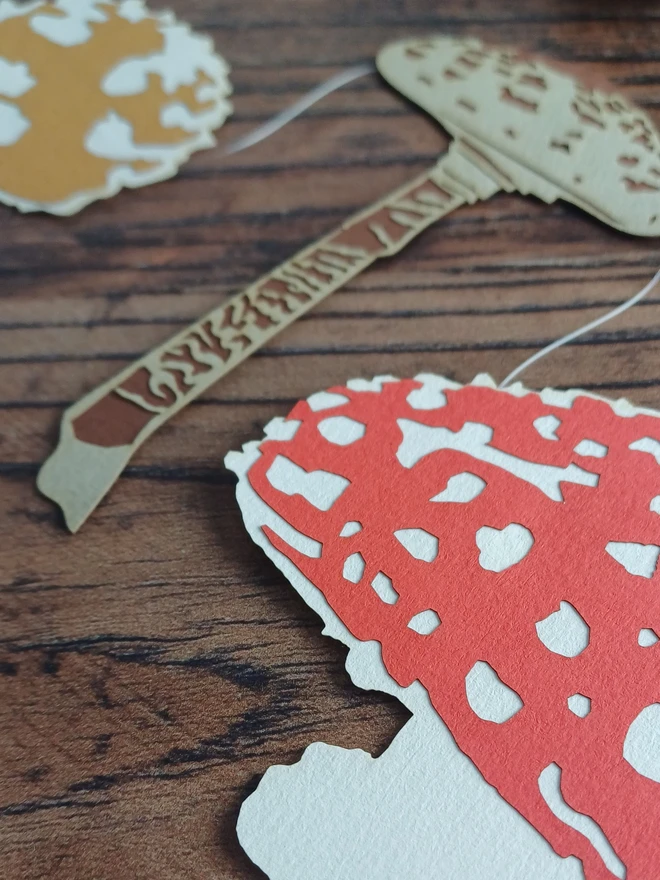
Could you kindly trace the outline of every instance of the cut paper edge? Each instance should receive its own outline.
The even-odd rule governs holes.
[[[44,212],[59,216],[70,216],[77,213],[95,201],[101,201],[114,197],[123,189],[136,189],[173,178],[195,152],[216,147],[217,141],[213,132],[222,126],[234,109],[228,98],[233,91],[229,78],[230,68],[225,58],[216,51],[211,37],[197,31],[187,22],[175,16],[172,11],[153,9],[143,0],[123,0],[112,3],[117,9],[128,7],[157,22],[164,37],[169,29],[185,29],[186,34],[195,36],[205,43],[209,55],[218,61],[215,79],[205,87],[214,89],[214,94],[205,100],[214,104],[213,109],[204,112],[204,124],[197,130],[189,130],[190,138],[176,145],[161,144],[156,146],[162,148],[161,161],[151,169],[143,169],[137,173],[120,159],[113,159],[115,166],[108,170],[104,184],[92,189],[73,192],[65,198],[55,202],[27,199],[0,188],[0,202],[23,213]],[[39,0],[32,3],[18,3],[13,0],[1,0],[0,23],[7,19],[30,15],[42,8],[51,8],[52,4]],[[177,106],[175,102],[161,106],[161,113],[169,106]],[[134,60],[128,56],[121,61]],[[57,3],[53,8],[61,8]],[[149,56],[139,56],[139,60]],[[127,14],[127,20],[133,21]]]
[[[486,782],[472,762],[457,747],[446,726],[434,710],[424,689],[417,683],[408,687],[406,696],[414,714],[377,759],[361,749],[348,750],[320,742],[308,746],[300,760],[292,765],[273,765],[266,771],[255,792],[243,801],[237,823],[237,837],[246,854],[273,880],[354,880],[403,880],[409,878],[436,877],[439,865],[446,880],[585,880],[581,864],[577,857],[560,858],[538,832]]]
[[[242,452],[230,452],[225,463],[238,477],[237,497],[246,526],[252,538],[283,573],[292,586],[324,621],[323,633],[337,639],[349,647],[346,668],[353,683],[366,690],[379,690],[395,696],[413,712],[413,718],[379,759],[364,758],[376,763],[385,757],[405,731],[424,711],[424,705],[444,725],[430,703],[426,690],[418,681],[406,688],[400,687],[388,674],[382,662],[379,642],[361,642],[352,635],[332,610],[319,589],[312,584],[288,558],[271,544],[261,527],[268,522],[262,518],[274,513],[253,490],[247,478],[250,469],[260,456],[260,440],[245,444]],[[256,818],[251,820],[262,793],[269,787],[265,781],[245,802],[239,818],[239,840],[250,857],[275,880],[305,880],[311,873],[296,873],[297,867],[289,860],[289,874],[272,872],[262,857],[265,845]],[[601,396],[577,390],[563,391],[547,389],[538,395],[545,404],[569,409],[577,397],[587,397],[606,402],[617,415],[628,418],[640,414],[660,417],[656,411],[636,407],[626,400],[612,401]],[[574,855],[565,860],[553,855],[562,866],[556,877],[582,879],[584,875],[581,863]],[[497,385],[490,376],[481,373],[469,384],[497,389]],[[502,391],[517,397],[536,392],[516,383]],[[367,880],[381,880],[390,876],[386,873],[372,874],[365,872],[359,875]],[[279,789],[278,804],[286,806],[287,786]],[[452,740],[454,752],[474,766],[471,761]],[[265,778],[274,779],[277,771],[294,769],[273,767]],[[314,754],[317,746],[322,749],[333,748],[317,743],[304,754]],[[538,834],[522,815],[515,813],[519,821]],[[361,390],[376,390],[362,381],[357,387]],[[327,876],[321,873],[313,875],[321,880]],[[555,875],[545,872],[544,880]],[[341,403],[333,413],[341,413]],[[515,809],[502,799],[507,808]],[[438,858],[444,857],[446,853],[437,853]],[[582,723],[582,718],[576,717],[576,723]],[[493,879],[505,875],[492,874]],[[479,774],[483,784],[490,787]],[[483,874],[484,880],[492,875]]]
[[[576,857],[560,858],[539,832],[486,782],[472,761],[458,748],[441,718],[431,705],[427,692],[418,681],[403,689],[387,672],[383,663],[378,642],[362,642],[354,637],[332,609],[320,590],[307,579],[287,556],[275,548],[267,538],[262,526],[270,525],[277,534],[279,517],[254,491],[247,477],[250,467],[260,458],[260,440],[244,444],[242,451],[228,453],[224,464],[238,476],[236,494],[245,526],[252,539],[281,572],[306,603],[323,621],[323,633],[347,646],[346,670],[353,684],[361,689],[379,691],[397,697],[414,715],[379,759],[373,759],[368,753],[357,751],[364,761],[375,764],[395,752],[408,733],[422,725],[421,739],[433,749],[441,742],[444,763],[436,762],[439,780],[449,771],[476,775],[481,799],[488,791],[488,798],[499,807],[493,819],[493,841],[503,852],[502,841],[498,839],[503,815],[513,830],[514,849],[518,845],[520,872],[507,875],[507,880],[527,880],[532,857],[530,841],[544,880],[583,880],[584,876],[580,862]],[[256,791],[242,803],[237,824],[239,842],[250,858],[274,880],[330,880],[335,874],[323,874],[321,862],[316,863],[317,872],[310,875],[308,866],[298,866],[287,854],[283,871],[272,867],[270,857],[277,851],[268,844],[266,818],[273,815],[272,805],[268,801],[273,791],[278,807],[288,803],[285,774],[293,772],[303,763],[318,756],[322,759],[326,750],[335,748],[319,742],[308,747],[299,763],[291,767],[273,766],[267,771]],[[389,874],[385,871],[370,873],[372,862],[368,858],[360,866],[362,880],[400,880],[401,873]],[[435,862],[446,857],[446,852],[431,848],[430,857],[421,849],[416,850],[420,858]],[[494,880],[504,875],[483,873],[480,880]],[[463,811],[476,809],[478,801],[469,800]],[[451,829],[456,833],[469,826],[467,821]],[[409,755],[406,750],[401,769],[409,764]],[[451,815],[451,809],[440,811],[441,819]],[[303,837],[300,849],[301,858],[307,848]],[[266,810],[259,806],[266,795]],[[370,857],[374,853],[366,846],[365,853]],[[413,856],[415,851],[409,848],[408,855]],[[423,779],[420,788],[424,788],[427,780]],[[325,778],[317,772],[320,783]],[[317,798],[316,792],[311,792],[310,797]],[[360,855],[351,849],[354,858]],[[294,839],[287,833],[286,840]]]

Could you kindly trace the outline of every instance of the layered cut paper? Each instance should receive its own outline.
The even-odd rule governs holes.
[[[230,111],[228,68],[208,37],[196,34],[170,12],[150,11],[143,0],[57,0],[53,3],[0,1],[0,201],[24,211],[43,211],[63,215],[71,215],[96,199],[112,196],[123,187],[138,187],[172,176],[195,150],[215,145],[213,130],[222,124]]]
[[[350,646],[347,668],[356,685],[397,694],[414,715],[380,759],[316,743],[293,768],[272,768],[241,810],[238,835],[249,856],[274,880],[335,877],[388,878],[429,875],[450,878],[566,878],[647,880],[660,872],[660,782],[659,586],[660,422],[656,413],[578,392],[529,392],[518,384],[503,392],[486,376],[463,387],[437,376],[423,375],[413,380],[354,380],[298,403],[287,418],[268,425],[265,439],[228,456],[227,464],[239,477],[237,496],[249,533],[326,623],[323,631]]]
[[[488,46],[472,38],[438,35],[400,41],[384,46],[377,55],[377,68],[387,82],[431,115],[453,138],[448,149],[427,171],[341,223],[339,227],[312,243],[86,395],[64,412],[58,446],[41,468],[37,483],[40,491],[60,505],[70,531],[76,532],[102,499],[137,449],[165,422],[303,314],[379,260],[396,254],[424,230],[464,205],[493,197],[497,192],[529,194],[549,204],[563,198],[617,229],[632,235],[655,236],[660,232],[660,137],[649,115],[609,88],[589,88],[573,73],[505,46]]]

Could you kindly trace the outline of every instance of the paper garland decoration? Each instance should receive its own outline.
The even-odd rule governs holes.
[[[243,809],[238,830],[245,849],[273,880],[354,875],[368,880],[422,875],[431,858],[447,868],[443,876],[459,878],[579,878],[582,864],[586,880],[647,880],[660,874],[660,692],[657,645],[660,628],[660,414],[578,392],[529,392],[518,384],[502,392],[485,376],[464,387],[437,376],[421,375],[415,380],[355,380],[312,396],[266,428],[266,438],[226,457],[239,479],[237,496],[249,533],[326,623],[325,632],[350,646],[347,668],[358,685],[396,693],[415,714],[410,732],[402,731],[388,753],[374,762],[317,744],[296,768],[272,770]],[[349,803],[352,820],[345,839],[340,804]],[[348,857],[358,861],[333,875],[327,866]],[[433,818],[408,814],[422,803]],[[313,821],[303,815],[313,802],[319,806]],[[431,840],[420,847],[418,821]],[[411,840],[395,831],[399,826],[413,830]],[[391,854],[374,854],[375,840]],[[451,786],[458,777],[466,782],[461,791]],[[300,821],[302,840],[292,829]]]
[[[439,37],[387,45],[378,55],[378,67],[385,78],[432,114],[455,138],[449,150],[430,171],[360,213],[81,399],[63,415],[58,447],[39,472],[38,488],[61,506],[69,530],[76,531],[99,503],[140,445],[166,421],[297,318],[378,259],[397,253],[424,229],[459,206],[492,196],[498,191],[531,193],[548,202],[564,197],[613,226],[633,234],[655,235],[660,214],[660,140],[648,117],[619,96],[585,89],[572,77],[505,49],[487,49],[473,39]]]
[[[94,200],[114,195],[123,187],[138,187],[173,176],[194,151],[215,145],[212,131],[224,122],[230,110],[228,68],[208,37],[195,34],[169,12],[151,12],[142,0],[58,0],[54,3],[0,1],[0,201],[24,211],[42,211],[62,215],[72,215]]]

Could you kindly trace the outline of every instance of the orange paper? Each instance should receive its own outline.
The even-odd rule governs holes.
[[[95,199],[109,197],[123,187],[137,187],[172,176],[193,151],[215,144],[212,131],[223,123],[231,108],[226,99],[230,91],[226,64],[213,50],[211,39],[195,34],[168,12],[150,12],[141,0],[106,2],[99,0],[60,0],[53,4],[40,2],[19,4],[6,0],[0,6],[0,200],[23,211],[42,210],[57,214],[72,214]]]

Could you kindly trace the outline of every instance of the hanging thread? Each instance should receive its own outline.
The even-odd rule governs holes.
[[[269,120],[252,131],[232,142],[225,148],[224,153],[230,155],[240,152],[266,139],[285,126],[328,95],[355,80],[376,72],[375,64],[370,62],[345,69],[314,88],[303,96],[289,107],[284,109]]]
[[[658,270],[649,283],[640,291],[614,309],[572,332],[551,343],[540,350],[527,359],[510,373],[500,384],[499,388],[505,388],[518,376],[531,365],[555,350],[590,332],[600,326],[623,313],[635,305],[654,289],[660,280],[660,270]]]

